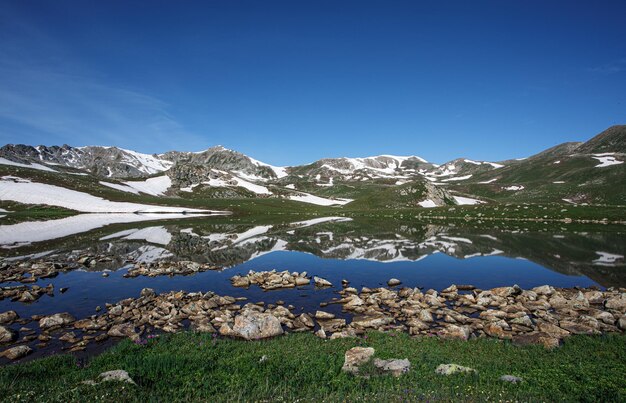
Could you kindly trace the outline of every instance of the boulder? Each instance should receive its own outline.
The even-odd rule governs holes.
[[[504,375],[499,378],[499,379],[504,382],[507,382],[515,384],[520,383],[524,380],[522,378],[510,375]]]
[[[41,318],[39,321],[39,327],[42,329],[46,329],[59,326],[63,326],[71,323],[77,320],[70,314],[66,312],[64,313],[59,313]]]
[[[626,331],[626,315],[624,315],[620,317],[617,323],[618,328],[622,330],[622,331]]]
[[[313,279],[316,287],[331,287],[332,285],[332,283],[325,279],[320,277],[315,276]]]
[[[362,316],[358,316],[354,317],[351,323],[352,326],[358,329],[372,328],[377,329],[394,322],[394,318],[380,313],[378,314]]]
[[[485,324],[483,327],[483,331],[489,336],[498,338],[503,339],[510,339],[511,335],[500,326],[498,322],[492,322]]]
[[[555,291],[554,287],[548,285],[544,285],[542,286],[536,287],[531,290],[536,293],[538,295],[545,295],[549,296],[555,293]]]
[[[411,364],[408,359],[391,359],[387,360],[375,359],[373,363],[376,368],[383,371],[391,373],[394,376],[398,377],[405,373],[409,372]]]
[[[336,318],[334,314],[323,311],[318,311],[320,310],[316,311],[315,316],[316,319],[327,320]]]
[[[271,337],[283,334],[283,330],[279,319],[268,313],[263,313],[252,310],[246,310],[235,317],[234,325],[232,329],[234,334],[247,340],[251,340]]]
[[[435,373],[441,375],[445,375],[447,376],[459,373],[476,373],[477,371],[472,368],[463,366],[456,364],[441,364],[436,368]]]
[[[315,324],[313,320],[308,314],[304,313],[298,317],[300,321],[301,322],[306,326],[311,328],[314,327]]]
[[[540,322],[537,326],[539,331],[547,334],[552,337],[560,339],[564,338],[570,335],[570,332],[555,325],[547,322]]]
[[[374,348],[368,347],[354,347],[348,350],[347,350],[344,356],[344,363],[342,367],[343,371],[351,373],[358,373],[359,366],[368,362],[374,354],[375,352]]]
[[[129,323],[118,324],[114,325],[108,330],[107,335],[113,337],[127,337],[133,340],[137,340],[141,336],[135,331],[137,330],[133,324]]]
[[[336,319],[322,320],[318,320],[318,323],[320,327],[321,328],[326,332],[335,332],[340,330],[345,327],[346,323],[346,319],[340,319]]]
[[[129,375],[127,371],[123,370],[113,370],[111,371],[104,372],[99,375],[99,379],[103,382],[116,381],[120,382],[124,382],[132,384],[136,384]]]
[[[448,324],[439,332],[440,336],[445,339],[451,339],[468,340],[471,333],[469,327],[465,326],[460,326]]]
[[[145,298],[152,297],[156,296],[154,289],[150,288],[143,288],[140,293],[140,296]]]
[[[392,287],[400,285],[402,282],[399,280],[395,278],[392,278],[387,281],[388,286]]]
[[[626,313],[626,293],[623,293],[618,296],[610,298],[608,298],[605,302],[605,308],[610,309],[618,311],[622,313]]]
[[[0,326],[0,344],[8,343],[13,341],[17,339],[18,335],[18,333],[12,329],[5,326]]]
[[[0,314],[0,324],[9,324],[18,319],[20,317],[19,316],[16,312],[11,310],[12,311],[8,311],[1,313]]]
[[[543,345],[546,349],[551,349],[559,346],[560,342],[558,338],[551,336],[549,334],[542,332],[535,332],[533,333],[523,334],[514,336],[512,340],[514,344],[519,345],[524,345],[539,344]]]
[[[19,359],[24,357],[29,354],[33,351],[29,346],[21,345],[22,346],[18,346],[10,348],[1,353],[0,352],[0,356],[3,356],[8,359],[13,360]]]

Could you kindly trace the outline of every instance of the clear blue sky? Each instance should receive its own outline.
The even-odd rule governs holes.
[[[614,1],[320,1],[131,1],[0,0],[0,143],[112,145],[153,153],[173,149],[194,151],[220,144],[276,165],[300,164],[324,157],[415,154],[439,163],[461,156],[476,159],[495,160],[526,156],[564,141],[585,140],[613,124],[626,123],[626,1]]]

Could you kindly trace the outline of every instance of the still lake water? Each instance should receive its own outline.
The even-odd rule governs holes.
[[[39,223],[0,225],[0,256],[11,261],[28,261],[30,255],[35,259],[58,261],[87,254],[111,256],[114,260],[91,267],[82,267],[50,279],[41,279],[36,284],[43,286],[52,283],[56,289],[53,297],[45,295],[31,304],[0,300],[0,311],[15,310],[22,317],[68,311],[79,319],[96,313],[96,307],[130,297],[137,297],[142,288],[151,287],[158,293],[175,290],[213,292],[223,295],[248,297],[250,301],[272,303],[281,300],[296,307],[297,311],[314,311],[323,302],[337,296],[343,278],[356,288],[384,286],[391,277],[400,279],[404,286],[442,289],[452,284],[471,284],[482,289],[515,284],[525,288],[546,284],[561,287],[587,286],[626,287],[626,228],[591,229],[565,226],[526,228],[524,224],[489,229],[467,226],[450,226],[391,220],[351,219],[332,217],[277,222],[261,216],[254,224],[235,217],[187,217],[183,219],[137,222],[133,219],[121,218],[122,223],[95,228],[92,214]],[[235,274],[272,269],[306,272],[328,279],[335,286],[321,291],[311,286],[265,292],[256,287],[245,289],[232,287],[229,280]],[[203,272],[189,276],[123,278],[129,266],[127,258],[141,262],[164,260],[189,260],[216,265],[224,270]],[[337,304],[325,308],[330,311],[341,309]],[[57,291],[65,286],[69,290],[62,294]],[[0,283],[1,287],[19,283]],[[109,277],[101,276],[107,270]]]

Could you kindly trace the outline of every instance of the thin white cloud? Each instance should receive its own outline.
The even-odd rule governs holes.
[[[626,71],[626,58],[622,58],[614,62],[608,63],[603,65],[590,68],[588,70],[592,72],[607,75],[618,73]]]
[[[168,103],[138,91],[110,84],[99,72],[86,67],[80,58],[68,51],[64,45],[18,16],[4,10],[0,15],[0,23],[4,25],[0,32],[5,37],[0,43],[0,129],[4,142],[26,142],[30,139],[43,137],[50,140],[47,144],[63,142],[73,144],[111,144],[139,148],[143,151],[163,151],[184,143],[202,144],[202,138],[189,132],[168,111]]]

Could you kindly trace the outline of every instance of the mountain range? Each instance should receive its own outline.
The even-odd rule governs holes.
[[[571,142],[558,145],[527,158],[491,162],[460,158],[438,165],[417,156],[382,155],[363,158],[326,158],[304,165],[285,167],[272,166],[238,152],[217,145],[200,152],[171,151],[161,154],[145,154],[116,147],[95,146],[73,147],[68,145],[54,146],[6,145],[0,148],[0,173],[5,190],[16,178],[99,195],[107,192],[181,199],[236,199],[257,198],[286,199],[320,205],[350,205],[363,208],[430,207],[459,204],[476,204],[494,202],[554,202],[576,204],[601,204],[626,205],[626,125],[611,127],[586,142]],[[0,200],[25,201],[4,198],[0,185]]]

